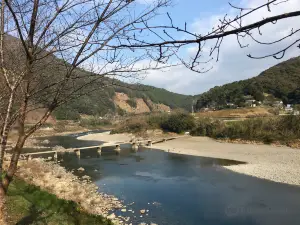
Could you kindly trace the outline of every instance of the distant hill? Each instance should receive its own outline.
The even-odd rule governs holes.
[[[266,70],[256,77],[249,79],[231,83],[221,86],[217,86],[202,94],[195,97],[197,99],[196,108],[198,110],[205,107],[214,106],[223,107],[230,103],[237,105],[242,106],[245,101],[245,96],[250,96],[257,101],[265,101],[266,96],[281,100],[286,104],[300,104],[300,56],[295,58],[292,58],[284,62],[278,64]]]
[[[80,114],[102,116],[106,114],[135,114],[160,111],[169,111],[175,109],[183,109],[187,111],[191,111],[192,101],[192,96],[184,95],[171,92],[164,89],[146,85],[136,84],[129,84],[118,81],[119,82],[114,81],[115,85],[102,89],[96,90],[88,94],[57,109],[54,114],[57,119],[74,119],[78,118]]]
[[[73,119],[78,118],[82,115],[93,115],[102,116],[108,114],[117,114],[131,113],[136,114],[157,111],[169,111],[173,109],[184,109],[190,111],[192,107],[192,96],[177,94],[164,89],[140,84],[130,84],[122,82],[118,80],[105,77],[95,80],[95,74],[78,68],[74,71],[76,78],[65,87],[65,93],[60,97],[62,98],[70,93],[74,90],[78,90],[77,95],[81,97],[68,102],[55,110],[54,115],[57,119]],[[49,87],[49,82],[60,82],[66,71],[66,62],[47,52],[40,53],[49,55],[41,59],[33,72],[33,80],[37,81],[35,88],[37,90],[42,90],[33,99],[36,105],[47,107],[51,102],[56,92]],[[14,59],[25,57],[22,49],[20,40],[15,37],[7,35],[5,38],[5,50],[11,53],[12,58],[11,62],[13,67],[15,62]],[[81,87],[86,83],[91,83],[85,89]],[[4,82],[0,75],[0,87]]]

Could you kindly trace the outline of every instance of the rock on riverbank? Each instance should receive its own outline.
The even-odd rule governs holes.
[[[123,207],[121,203],[118,199],[113,196],[101,193],[98,192],[98,187],[94,184],[87,181],[81,181],[78,177],[71,173],[66,171],[64,168],[52,162],[46,162],[41,159],[36,159],[32,160],[26,161],[21,161],[17,176],[23,179],[27,182],[34,185],[38,186],[43,189],[55,195],[59,198],[73,201],[79,204],[83,210],[91,214],[95,214],[100,215],[107,217],[109,212]],[[113,221],[117,224],[122,220],[117,218]]]

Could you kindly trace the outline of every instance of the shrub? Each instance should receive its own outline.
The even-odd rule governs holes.
[[[174,114],[170,115],[168,119],[161,124],[161,127],[163,130],[172,132],[179,133],[193,129],[195,126],[195,121],[194,117],[188,114],[182,113],[177,113],[179,114]]]
[[[199,120],[198,120],[195,128],[191,131],[191,135],[195,136],[199,136],[218,137],[222,137],[226,135],[224,133],[225,125],[222,121],[209,119],[210,118],[203,118]]]
[[[161,128],[162,124],[164,124],[168,119],[169,115],[164,113],[164,114],[151,115],[147,118],[147,122],[150,128],[152,128],[156,129]]]
[[[136,119],[130,118],[132,119],[128,119],[111,132],[112,134],[119,133],[138,133],[144,131],[148,128],[148,125],[144,118],[134,118]]]
[[[91,127],[93,128],[101,126],[106,126],[111,125],[111,122],[109,120],[98,118],[100,117],[90,117],[92,118],[88,118],[82,119],[80,121],[80,126],[85,127]]]
[[[137,104],[136,99],[129,99],[125,101],[128,103],[126,104],[129,104],[132,108],[136,108],[137,106]]]
[[[77,111],[73,109],[68,107],[62,107],[64,106],[60,107],[54,111],[54,115],[57,120],[74,120],[76,121],[80,119],[80,115]]]
[[[221,121],[213,121],[209,119],[203,119],[198,121],[196,128],[192,130],[191,134],[195,136],[207,136],[215,138],[221,138],[238,139],[260,141],[269,144],[274,142],[279,141],[283,143],[287,143],[290,141],[300,139],[300,116],[280,116],[282,117],[270,118],[264,118],[248,119],[244,121],[238,121],[225,123]]]

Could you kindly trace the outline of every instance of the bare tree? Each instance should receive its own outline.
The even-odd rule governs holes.
[[[268,25],[272,25],[276,27],[280,21],[300,16],[300,9],[295,9],[295,11],[291,11],[263,18],[259,14],[266,16],[265,11],[272,13],[272,8],[280,7],[285,4],[290,4],[291,0],[263,0],[261,4],[252,8],[248,8],[241,6],[236,6],[230,3],[231,8],[236,11],[236,15],[226,15],[218,20],[218,24],[211,28],[209,32],[200,34],[190,30],[187,23],[181,26],[175,24],[170,14],[168,12],[169,25],[157,25],[144,22],[144,30],[150,30],[156,40],[151,42],[143,41],[134,38],[130,45],[126,44],[120,45],[125,48],[129,47],[132,49],[147,48],[151,49],[151,53],[156,52],[150,55],[151,58],[160,62],[165,63],[169,62],[172,57],[191,70],[200,73],[205,73],[212,69],[211,61],[219,61],[221,48],[227,37],[234,36],[240,48],[245,48],[249,47],[251,42],[261,45],[267,45],[274,46],[281,42],[287,41],[289,43],[281,49],[274,48],[273,52],[265,55],[254,56],[250,54],[246,55],[253,59],[261,59],[269,57],[273,57],[276,59],[282,59],[285,55],[287,51],[294,47],[300,48],[300,26],[291,28],[290,32],[282,34],[278,39],[270,41],[263,41],[264,28]],[[189,46],[195,47],[195,52],[193,56],[189,57],[183,57],[179,52]],[[255,22],[249,22],[248,18],[253,15],[259,16]],[[110,45],[111,48],[120,48],[119,45]],[[176,37],[185,37],[183,40]]]
[[[16,171],[19,158],[26,139],[36,131],[48,118],[54,109],[67,101],[92,91],[89,86],[99,89],[113,84],[115,77],[131,77],[150,68],[159,68],[158,64],[136,66],[136,64],[146,59],[144,51],[134,52],[130,48],[122,49],[108,47],[108,43],[118,44],[129,43],[133,34],[143,39],[143,34],[134,34],[135,27],[141,25],[145,21],[149,21],[157,14],[159,9],[168,6],[170,0],[160,0],[151,5],[139,6],[132,1],[110,0],[33,0],[8,0],[1,2],[1,32],[0,49],[1,71],[1,88],[6,89],[1,94],[1,134],[0,175],[3,170],[3,161],[6,151],[8,133],[14,123],[18,125],[18,139],[13,149],[11,160],[9,166],[0,182],[0,212],[2,213],[7,189]],[[38,122],[29,128],[25,128],[26,115],[31,111],[40,107],[44,108],[45,112]],[[83,73],[83,68],[90,71]],[[113,78],[108,80],[107,76]]]
[[[0,153],[0,175],[3,171],[3,160],[6,153],[7,137],[13,124],[17,124],[18,130],[18,138],[13,150],[9,166],[0,182],[0,218],[3,208],[7,189],[16,172],[19,158],[25,142],[47,119],[57,107],[72,99],[77,98],[98,88],[114,85],[114,81],[121,78],[136,77],[141,73],[150,69],[159,69],[167,66],[182,64],[194,71],[202,73],[210,70],[210,62],[214,59],[218,61],[221,46],[226,36],[235,36],[241,48],[247,47],[242,40],[247,37],[257,43],[270,45],[279,42],[297,34],[300,29],[295,28],[287,35],[276,41],[266,43],[259,40],[252,33],[257,32],[262,33],[263,26],[267,24],[275,24],[280,20],[300,16],[300,11],[290,12],[265,18],[249,24],[244,24],[244,18],[264,8],[270,11],[279,4],[289,4],[289,0],[264,0],[262,4],[251,9],[230,5],[238,12],[236,17],[230,18],[226,16],[219,20],[219,24],[206,34],[198,34],[188,30],[187,24],[181,27],[175,25],[170,15],[166,15],[169,19],[169,25],[156,25],[154,19],[158,14],[160,9],[170,5],[171,0],[156,0],[153,4],[142,5],[134,1],[120,0],[1,0],[1,10],[0,57],[1,62],[0,79],[1,90],[0,99],[1,148]],[[44,108],[45,112],[37,123],[27,128],[25,126],[26,114],[38,108]],[[277,58],[283,57],[286,51],[299,43],[300,39],[296,39],[288,46],[264,57],[273,56]],[[196,46],[197,50],[192,58],[181,56],[181,49],[185,49],[189,45]],[[181,40],[178,34],[184,34],[187,38]]]

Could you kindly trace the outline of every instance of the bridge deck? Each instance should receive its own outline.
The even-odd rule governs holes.
[[[27,153],[21,154],[27,156],[32,155],[47,154],[49,154],[59,152],[57,151],[42,151],[44,152],[39,152]]]
[[[45,151],[39,152],[27,153],[21,154],[24,156],[36,155],[45,154],[49,154],[54,153],[76,151],[81,150],[93,149],[101,147],[108,147],[120,145],[125,144],[142,143],[146,143],[150,141],[152,141],[152,144],[160,143],[162,142],[171,140],[176,139],[181,137],[183,136],[179,136],[175,137],[165,138],[158,140],[154,141],[150,140],[144,140],[129,142],[122,142],[110,143],[106,143],[94,146],[81,147],[75,148],[71,150],[69,149],[64,150],[66,151]]]

